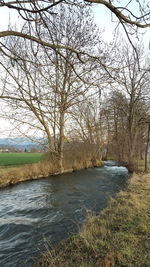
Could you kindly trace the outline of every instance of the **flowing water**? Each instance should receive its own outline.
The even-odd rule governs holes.
[[[0,190],[0,267],[30,267],[35,259],[43,249],[44,252],[47,247],[53,247],[61,240],[67,237],[78,229],[78,225],[84,222],[87,209],[97,213],[107,205],[108,198],[115,195],[119,190],[125,187],[128,174],[127,168],[120,166],[113,166],[117,163],[108,161],[103,168],[89,168],[89,169],[34,181],[29,181],[7,188]]]

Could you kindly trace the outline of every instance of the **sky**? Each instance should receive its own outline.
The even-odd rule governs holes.
[[[94,15],[95,21],[99,28],[104,30],[103,34],[102,35],[105,41],[111,42],[113,40],[114,30],[117,24],[113,22],[112,21],[111,12],[105,7],[101,5],[95,5],[93,8]],[[17,26],[18,24],[19,19],[18,14],[16,11],[10,10],[7,8],[0,8],[0,31],[2,31],[7,30],[7,29],[9,22],[13,23],[14,25],[16,22]],[[9,131],[10,133],[9,129],[11,129],[11,127],[9,123],[2,119],[0,119],[0,137],[8,135]],[[146,47],[148,47],[150,40],[150,28],[145,35],[143,39],[146,44]],[[132,9],[136,10],[134,5],[131,5]],[[124,37],[125,35],[125,34],[122,30],[121,32]],[[115,17],[113,17],[113,21],[115,21]]]

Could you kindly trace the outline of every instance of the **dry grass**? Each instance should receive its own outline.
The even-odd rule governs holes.
[[[1,169],[0,172],[0,187],[1,187],[27,180],[35,179],[43,177],[56,173],[58,170],[58,166],[57,162],[45,160],[38,163],[31,164],[18,167],[14,167],[6,169]]]
[[[96,156],[95,146],[94,148],[89,145],[84,144],[80,143],[75,143],[75,145],[71,144],[71,147],[68,147],[64,154],[64,169],[72,169],[73,171],[90,167],[95,166],[103,166],[103,162],[102,161],[97,158],[99,158],[98,155]]]
[[[15,167],[6,168],[0,169],[0,187],[2,187],[20,182],[22,181],[36,179],[49,176],[50,175],[58,174],[59,172],[58,156],[56,154],[52,153],[48,155],[46,159],[42,160],[41,162]],[[90,167],[95,166],[103,166],[102,161],[95,159],[91,153],[90,149],[87,148],[87,146],[83,146],[81,150],[80,147],[75,146],[65,152],[64,157],[64,172],[73,171]]]
[[[87,219],[87,223],[80,230],[78,234],[63,242],[54,250],[48,252],[42,256],[41,262],[35,265],[36,267],[41,266],[46,267],[70,267],[74,266],[87,267],[108,267],[112,266],[137,267],[148,267],[150,263],[150,217],[150,211],[149,207],[150,199],[150,174],[144,175],[140,175],[134,174],[129,184],[127,191],[119,193],[115,199],[111,199],[107,208],[97,217],[91,216]]]

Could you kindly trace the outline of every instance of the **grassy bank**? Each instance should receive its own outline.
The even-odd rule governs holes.
[[[18,183],[19,182],[41,178],[51,175],[59,174],[58,158],[53,156],[54,155],[45,156],[42,154],[35,155],[35,153],[32,154],[28,153],[16,153],[14,158],[12,157],[12,153],[9,154],[5,155],[4,156],[3,161],[5,164],[5,166],[1,167],[0,170],[0,187],[2,187]],[[71,152],[71,154],[67,153],[64,158],[64,172],[69,172],[94,166],[101,166],[104,164],[100,161],[94,158],[90,159],[92,158],[86,154],[82,153],[80,156],[75,154]],[[40,161],[32,164],[31,163],[35,161]],[[31,164],[26,164],[25,163],[29,163]],[[23,164],[21,167],[20,164]],[[18,156],[20,156],[20,160],[19,158]],[[8,167],[10,168],[6,168],[6,166]]]
[[[116,198],[111,200],[107,208],[97,217],[93,216],[89,217],[86,224],[78,231],[80,232],[66,241],[64,241],[54,250],[45,253],[40,262],[35,264],[36,267],[40,266],[47,267],[45,266],[66,267],[76,266],[85,267],[100,267],[119,266],[148,267],[150,263],[150,204],[150,174],[140,175],[134,174],[130,180],[127,190],[118,194]]]

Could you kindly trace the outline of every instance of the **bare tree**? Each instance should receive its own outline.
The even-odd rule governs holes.
[[[0,98],[4,100],[13,110],[13,119],[19,123],[19,125],[26,124],[30,127],[45,132],[49,146],[49,151],[56,151],[59,157],[60,170],[63,171],[63,154],[65,138],[65,125],[70,108],[74,105],[83,100],[88,91],[99,86],[99,81],[94,62],[88,62],[84,66],[72,51],[66,50],[60,54],[58,48],[54,51],[34,45],[30,42],[23,42],[15,38],[9,45],[5,46],[5,60],[1,60],[1,65],[6,72],[6,76],[2,80],[2,90]],[[72,46],[76,49],[83,49],[88,52],[89,50],[99,49],[99,35],[88,9],[84,10],[80,8],[75,8],[76,11],[74,17],[71,13],[69,8],[61,6],[59,14],[55,20],[47,16],[47,23],[52,30],[49,32],[46,26],[41,33],[38,28],[38,32],[57,45],[57,43],[62,42],[67,45]],[[5,117],[9,116],[6,113]],[[10,117],[12,120],[12,113]]]
[[[147,130],[146,147],[145,145],[145,164],[144,171],[147,172],[148,170],[148,153],[150,138],[150,123],[146,124],[148,125]]]
[[[102,159],[103,141],[103,134],[100,113],[100,112],[99,91],[92,96],[87,99],[85,99],[82,103],[78,103],[72,110],[72,123],[73,125],[71,131],[70,129],[71,134],[70,134],[73,139],[78,140],[79,140],[91,148],[91,158],[96,158],[101,160]],[[73,126],[76,125],[76,128]]]
[[[49,1],[40,0],[32,1],[28,0],[12,1],[0,1],[0,8],[7,8],[11,11],[12,10],[16,10],[20,18],[28,23],[28,29],[27,31],[23,29],[20,32],[13,28],[0,32],[0,38],[8,36],[16,36],[21,38],[30,40],[44,46],[48,47],[52,49],[58,48],[62,50],[67,49],[77,54],[78,57],[82,55],[80,50],[76,50],[70,46],[64,45],[61,43],[57,44],[57,45],[44,38],[44,36],[40,37],[30,30],[33,24],[44,24],[48,27],[46,20],[47,14],[56,17],[58,12],[59,12],[57,8],[61,3],[73,6],[74,5],[81,6],[88,5],[92,6],[96,4],[100,6],[105,6],[111,13],[118,22],[120,24],[121,24],[127,35],[129,42],[133,45],[131,38],[134,32],[136,35],[138,28],[143,29],[150,27],[150,20],[149,1],[132,0],[120,1],[93,0],[84,0],[83,2],[79,2],[74,0],[68,2],[67,0]]]
[[[103,104],[102,114],[103,118],[103,122],[107,131],[107,153],[110,157],[114,155],[117,160],[121,161],[125,161],[127,153],[126,138],[127,119],[128,113],[128,102],[125,95],[121,92],[119,90],[117,91],[113,91],[110,95],[110,96],[106,98],[105,102]]]
[[[116,67],[116,74],[114,79],[114,83],[111,84],[111,88],[112,92],[109,101],[107,98],[107,104],[105,109],[109,112],[108,118],[109,122],[109,125],[113,125],[112,129],[110,131],[112,132],[111,137],[111,142],[113,149],[116,153],[118,159],[126,160],[129,164],[131,168],[133,168],[137,158],[143,153],[144,149],[144,144],[145,140],[144,135],[145,129],[145,125],[148,119],[149,110],[147,102],[149,95],[149,89],[147,86],[147,77],[148,73],[147,71],[148,67],[145,64],[144,54],[142,49],[142,45],[136,48],[137,53],[138,51],[139,62],[137,61],[134,50],[130,50],[129,45],[124,45],[118,53],[118,57],[116,56],[116,60],[117,64],[113,63]]]

